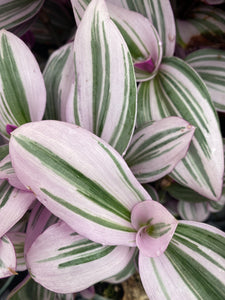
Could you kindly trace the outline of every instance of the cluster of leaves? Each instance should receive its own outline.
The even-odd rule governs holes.
[[[144,289],[150,299],[225,299],[225,233],[217,228],[201,222],[207,220],[211,213],[222,211],[225,203],[224,172],[224,148],[218,115],[225,112],[225,54],[219,42],[213,47],[198,46],[190,51],[194,40],[211,40],[224,41],[225,17],[223,10],[211,4],[222,4],[223,0],[195,2],[185,20],[174,19],[174,11],[178,11],[178,1],[160,0],[75,0],[68,1],[40,0],[4,0],[0,5],[0,130],[2,138],[0,155],[0,278],[6,278],[0,292],[1,298],[17,272],[28,270],[28,274],[9,295],[8,299],[74,299],[76,292],[79,298],[102,299],[94,291],[94,285],[102,280],[113,284],[123,282],[138,270]],[[53,52],[45,63],[36,54],[37,45],[51,45],[61,46]],[[76,27],[71,19],[74,13]],[[62,35],[63,29],[68,34]]]

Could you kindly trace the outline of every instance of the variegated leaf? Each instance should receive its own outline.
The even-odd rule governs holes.
[[[151,120],[158,120],[170,116],[180,116],[196,127],[195,133],[189,148],[187,155],[182,161],[178,163],[171,175],[178,182],[196,191],[206,197],[213,200],[218,199],[221,195],[224,166],[224,158],[222,140],[217,116],[204,83],[195,71],[186,62],[174,57],[169,58],[164,58],[157,76],[149,82],[141,83],[138,94],[138,111],[137,120],[138,126]]]
[[[65,121],[66,109],[66,105],[71,87],[74,83],[74,77],[75,73],[74,66],[74,60],[73,43],[71,42],[53,52],[48,61],[43,73],[45,83],[47,92],[47,101],[46,105],[45,118],[55,120],[53,119]]]
[[[17,232],[12,231],[7,233],[8,238],[10,239],[14,247],[16,255],[16,271],[25,271],[27,268],[24,255],[24,251],[25,235],[26,237],[25,233]]]
[[[76,33],[74,44],[75,54],[75,84],[74,99],[69,98],[67,109],[67,121],[81,126],[91,131],[102,138],[115,148],[121,154],[125,151],[127,147],[134,129],[136,118],[136,88],[134,70],[131,56],[125,42],[115,24],[111,21],[104,0],[93,0],[87,8]]]
[[[13,187],[5,180],[0,180],[0,237],[2,236],[13,226],[21,219],[31,205],[35,199],[35,197],[32,193],[19,190]]]
[[[186,62],[192,66],[202,78],[206,85],[210,94],[212,100],[214,104],[217,111],[225,112],[225,96],[224,98],[225,92],[225,51],[213,49],[202,49],[192,53],[185,58]]]
[[[138,12],[149,19],[153,24],[159,34],[162,41],[163,51],[163,56],[172,56],[174,52],[176,37],[175,23],[172,9],[169,0],[140,0],[136,1],[132,0],[106,0],[118,6],[119,6]]]
[[[225,203],[225,187],[223,187],[222,194],[219,200],[217,201],[209,201],[208,203],[208,207],[209,211],[214,213],[217,212],[221,211],[224,207]]]
[[[143,186],[148,193],[154,201],[160,202],[159,201],[159,196],[155,188],[149,184],[143,184]]]
[[[4,159],[9,153],[9,145],[7,144],[3,145],[1,145],[0,148],[0,161]]]
[[[209,225],[188,221],[182,221],[178,226],[172,241],[164,254],[157,258],[147,258],[140,253],[139,260],[139,269],[142,282],[148,297],[152,300],[166,300],[171,299],[175,300],[184,299],[192,300],[203,299],[210,299],[223,300],[225,297],[225,256],[224,252],[225,244],[225,234],[221,231]]]
[[[44,2],[44,0],[27,0],[23,1],[19,0],[1,0],[0,7],[0,13],[1,17],[0,22],[0,29],[11,29],[26,22],[31,19],[38,13]]]
[[[42,203],[54,214],[66,222],[80,234],[92,240],[105,244],[121,244],[130,246],[135,245],[135,232],[130,222],[130,212],[134,205],[142,200],[151,199],[148,194],[135,178],[123,159],[116,151],[105,142],[90,132],[75,125],[58,121],[41,121],[25,124],[12,132],[10,142],[10,152],[12,163],[18,177],[24,185],[31,189]]]
[[[208,203],[206,202],[200,202],[196,203],[192,202],[192,203],[184,201],[179,201],[178,206],[178,212],[181,219],[193,221],[203,222],[209,217],[210,213],[209,209],[208,208]]]
[[[74,300],[74,295],[72,294],[58,294],[46,289],[40,285],[36,283],[33,279],[31,279],[30,275],[27,275],[24,280],[15,287],[10,293],[7,298],[7,300],[30,300],[32,295],[32,299],[39,300]]]
[[[194,134],[195,128],[186,121],[177,117],[169,117],[158,121],[146,124],[140,128],[138,128],[135,132],[125,156],[125,160],[139,182],[144,183],[155,181],[161,178],[172,171],[173,169],[180,160],[185,157],[192,138]]]
[[[25,190],[27,190],[24,185],[20,182],[16,175],[11,163],[11,159],[9,153],[5,158],[0,161],[0,179],[3,180],[8,180],[9,184],[14,187],[18,189]]]
[[[15,275],[16,263],[16,256],[14,248],[12,243],[8,237],[6,236],[8,235],[5,235],[0,238],[0,278],[3,278]]]
[[[27,46],[17,37],[11,33],[1,29],[0,34],[0,113],[0,131],[6,138],[10,137],[6,131],[6,124],[12,124],[16,126],[32,121],[37,121],[42,119],[44,112],[46,101],[46,92],[43,78],[37,62],[35,58]]]
[[[106,246],[95,243],[75,233],[74,230],[67,226],[64,222],[60,222],[49,227],[45,232],[40,235],[32,245],[26,256],[29,271],[33,279],[48,289],[60,293],[70,293],[80,291],[100,281],[113,276],[123,270],[130,260],[134,253],[135,248],[131,248],[124,246]]]
[[[55,216],[49,211],[38,201],[37,201],[31,212],[28,222],[26,232],[26,236],[24,249],[25,255],[27,252],[32,244],[39,235],[46,229],[51,225],[57,222],[58,218]]]
[[[225,29],[225,17],[223,11],[215,7],[203,6],[203,5],[194,9],[191,13],[192,18],[189,18],[185,20],[176,20],[177,36],[177,42],[181,47],[185,48],[190,46],[194,43],[195,47],[198,43],[198,39],[204,46],[204,42],[208,46],[211,40],[213,46],[221,37],[223,42],[223,37]]]
[[[136,249],[133,254],[133,255],[130,260],[124,268],[124,269],[117,274],[110,278],[104,281],[114,284],[123,282],[126,280],[135,273],[137,269],[136,266],[136,261],[138,253],[138,249],[136,247]]]
[[[116,6],[110,3],[107,3],[107,7],[111,18],[117,26],[124,38],[127,44],[134,62],[136,78],[137,81],[143,81],[148,80],[154,77],[157,72],[159,66],[162,58],[162,43],[158,34],[155,28],[149,20],[140,14],[136,12]],[[78,19],[77,23],[79,23],[80,19],[83,15],[87,5],[87,1],[72,0],[75,18]]]

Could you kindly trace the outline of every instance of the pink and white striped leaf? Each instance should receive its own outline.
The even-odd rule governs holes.
[[[25,233],[17,232],[13,231],[7,233],[8,238],[10,239],[14,247],[16,255],[16,271],[23,271],[27,270],[27,268],[24,255],[24,251],[25,235],[26,237]]]
[[[100,281],[113,276],[123,270],[133,255],[135,248],[131,248],[124,246],[105,246],[93,242],[75,233],[68,225],[62,222],[53,225],[40,235],[32,245],[26,256],[29,271],[33,279],[48,289],[58,293],[71,293],[80,291]]]
[[[174,17],[171,5],[169,0],[140,0],[136,1],[130,0],[108,0],[106,1],[121,7],[135,11],[140,13],[151,21],[159,34],[162,41],[163,51],[163,56],[172,56],[174,52],[175,45],[176,39],[176,33]]]
[[[190,221],[181,221],[178,226],[172,240],[165,253],[159,257],[155,258],[148,258],[140,253],[139,258],[139,269],[142,282],[145,290],[148,296],[151,300],[178,299],[209,299],[224,299],[225,295],[225,256],[224,252],[225,242],[225,234],[221,231],[209,225]]]
[[[136,262],[138,253],[138,249],[136,248],[134,252],[132,258],[131,256],[130,260],[124,268],[124,269],[120,271],[120,272],[116,274],[112,277],[104,281],[114,284],[121,283],[128,279],[128,278],[134,274],[137,270]]]
[[[94,241],[104,244],[118,244],[134,246],[136,232],[133,228],[130,221],[130,211],[136,203],[151,198],[134,176],[121,156],[108,144],[90,132],[75,125],[58,121],[42,121],[25,124],[12,132],[9,146],[12,163],[18,177],[22,183],[33,191],[39,201],[55,215],[64,221],[80,234]]]
[[[0,7],[0,13],[1,17],[0,22],[0,29],[4,28],[8,30],[13,28],[26,22],[31,19],[38,13],[44,2],[44,0],[27,0],[23,1],[19,0],[1,0]]]
[[[125,160],[139,182],[144,183],[155,181],[161,178],[172,171],[179,161],[186,156],[190,143],[194,134],[195,128],[186,121],[178,117],[169,117],[161,120],[146,124],[136,130],[133,136],[125,157]]]
[[[9,153],[5,158],[0,161],[0,179],[3,180],[8,180],[9,184],[14,187],[25,191],[27,190],[26,188],[20,181],[16,175],[11,163],[11,159]]]
[[[45,83],[47,92],[47,98],[45,114],[45,119],[60,120],[65,121],[66,117],[66,105],[71,87],[74,83],[75,70],[74,69],[74,62],[73,41],[63,46],[57,50],[53,52],[48,61],[43,73]]]
[[[0,92],[1,96],[0,101],[0,132],[5,138],[9,138],[9,135],[6,131],[6,125],[9,124],[19,126],[28,122],[41,120],[43,116],[46,102],[46,92],[43,77],[38,64],[34,56],[30,50],[25,44],[25,43],[13,34],[2,29],[0,32]]]
[[[67,105],[67,121],[78,125],[94,133],[106,141],[116,149],[121,155],[126,150],[134,129],[136,118],[136,89],[134,69],[131,56],[125,41],[110,17],[104,0],[93,0],[89,5],[76,32],[74,44],[75,58],[75,81],[74,98],[69,97]]]
[[[140,14],[136,12],[116,6],[108,2],[107,5],[110,17],[117,26],[121,33],[127,44],[134,62],[136,78],[137,81],[145,81],[150,79],[154,77],[157,72],[159,66],[162,58],[162,43],[158,34],[155,28],[151,22],[147,18]],[[75,17],[79,25],[80,19],[84,13],[85,9],[87,5],[87,1],[72,0]]]
[[[214,49],[203,49],[193,52],[185,58],[185,61],[193,67],[201,77],[205,83],[208,89],[209,93],[217,111],[225,112],[225,100],[224,96],[225,92],[225,51]]]
[[[213,200],[220,199],[223,181],[224,163],[224,157],[222,139],[217,115],[206,87],[204,83],[197,73],[185,62],[175,57],[164,58],[157,75],[153,80],[146,82],[140,84],[138,95],[138,109],[137,122],[139,126],[149,121],[162,119],[169,116],[179,116],[185,119],[196,128],[195,133],[186,156],[175,167],[171,174],[174,179],[181,184],[187,186],[206,197]]]
[[[25,255],[27,252],[32,244],[41,233],[51,225],[57,222],[58,218],[55,216],[46,208],[38,201],[36,201],[36,203],[31,212],[28,222],[26,232],[26,236],[24,249]]]
[[[0,237],[4,235],[13,226],[20,220],[29,208],[34,201],[35,197],[32,193],[19,190],[13,187],[5,180],[0,180]]]
[[[17,285],[10,293],[7,298],[7,300],[30,300],[32,295],[32,299],[39,300],[74,300],[74,294],[58,294],[46,289],[42,286],[36,283],[30,276],[31,275],[27,275],[24,280]]]
[[[223,187],[222,194],[219,200],[217,201],[209,201],[208,203],[208,207],[209,211],[214,213],[217,212],[221,211],[224,207],[225,203],[225,187]]]
[[[5,235],[0,238],[0,278],[3,278],[15,275],[16,263],[16,256],[14,248],[12,243],[8,237],[6,236],[8,235]]]

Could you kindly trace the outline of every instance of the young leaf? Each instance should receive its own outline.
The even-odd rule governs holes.
[[[47,101],[46,105],[45,118],[54,120],[61,120],[65,121],[66,117],[66,105],[68,97],[72,84],[74,84],[74,77],[75,73],[74,68],[74,62],[73,43],[71,42],[53,52],[48,61],[43,73],[45,83],[47,92]]]
[[[185,58],[185,61],[193,67],[201,77],[205,83],[208,89],[209,93],[217,111],[225,112],[225,101],[224,97],[225,91],[225,51],[213,49],[202,49],[192,53]]]
[[[182,221],[178,226],[172,240],[165,253],[159,257],[155,258],[150,258],[146,257],[140,253],[139,260],[139,267],[141,279],[146,292],[150,299],[158,299],[162,300],[167,299],[217,299],[223,300],[225,296],[225,256],[224,252],[225,242],[225,234],[221,231],[209,225],[188,221]]]
[[[185,157],[192,138],[194,133],[195,128],[183,119],[176,117],[169,117],[155,122],[146,124],[136,130],[130,144],[126,154],[125,159],[135,176],[141,183],[145,183],[158,180],[172,171],[172,170],[181,159]]]
[[[74,44],[75,56],[75,84],[74,99],[70,98],[67,105],[67,122],[74,123],[91,131],[106,141],[116,149],[121,154],[125,151],[132,135],[136,119],[136,88],[134,70],[132,60],[126,44],[115,24],[111,21],[104,0],[93,0],[87,8],[76,33]]]
[[[23,1],[19,0],[2,0],[0,4],[0,13],[1,17],[0,24],[0,29],[4,28],[8,30],[13,28],[26,22],[31,19],[38,13],[44,2],[44,0],[27,0]]]
[[[0,34],[0,95],[1,93],[0,102],[0,130],[1,134],[8,138],[10,137],[6,131],[6,125],[10,124],[18,126],[31,121],[37,121],[42,119],[44,112],[46,100],[46,92],[43,77],[35,58],[27,46],[17,37],[11,33],[1,29]]]
[[[32,193],[19,190],[13,187],[5,180],[0,180],[0,237],[2,236],[13,226],[21,219],[31,205],[35,199],[35,197]]]
[[[135,248],[131,248],[123,246],[106,246],[95,243],[77,234],[62,221],[50,227],[36,239],[29,250],[26,257],[29,271],[33,279],[48,289],[60,293],[71,293],[80,291],[100,281],[113,276],[123,270],[130,260],[134,253]]]
[[[137,120],[138,126],[151,120],[158,120],[170,116],[180,116],[196,127],[195,133],[185,158],[177,164],[171,175],[178,182],[196,191],[206,197],[215,200],[219,198],[221,194],[224,165],[224,158],[222,140],[217,116],[205,85],[201,79],[193,69],[186,62],[174,57],[169,58],[164,58],[158,74],[153,80],[140,84],[138,95],[138,111]]]
[[[6,236],[8,235],[5,235],[0,238],[0,278],[8,277],[14,275],[15,275],[16,263],[16,256],[14,248],[12,243],[8,237]]]
[[[116,151],[105,142],[90,132],[75,125],[58,121],[41,121],[25,124],[12,132],[9,146],[13,166],[19,179],[34,192],[38,199],[55,215],[64,221],[80,234],[94,241],[104,244],[121,244],[135,246],[135,231],[130,222],[130,211],[135,204],[143,200],[152,199],[135,178],[123,159]]]

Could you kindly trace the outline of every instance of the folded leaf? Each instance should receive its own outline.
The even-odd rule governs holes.
[[[6,180],[0,180],[0,237],[2,236],[13,226],[21,219],[31,205],[35,199],[35,197],[32,193],[23,191],[17,189],[12,187]]]
[[[14,231],[6,233],[9,239],[10,239],[14,247],[16,255],[16,271],[25,271],[27,268],[24,255],[24,251],[25,235],[26,237],[25,233],[17,232],[12,232]]]
[[[118,6],[120,6],[140,13],[151,21],[158,32],[160,37],[162,41],[163,51],[163,56],[172,56],[174,52],[176,37],[175,23],[172,9],[169,0],[140,0],[136,1],[130,0],[107,0],[110,2]]]
[[[130,211],[135,204],[143,200],[152,199],[135,178],[123,159],[118,153],[104,141],[88,131],[75,125],[58,121],[41,121],[25,124],[12,132],[10,142],[10,153],[15,171],[22,183],[33,191],[38,199],[55,215],[63,220],[80,234],[92,240],[105,244],[112,244],[135,245],[135,232],[130,222]]]
[[[206,197],[214,200],[219,198],[221,194],[223,180],[224,158],[222,140],[217,116],[207,90],[202,80],[192,68],[183,61],[174,57],[169,58],[164,58],[158,74],[153,80],[140,84],[138,95],[138,111],[137,120],[138,126],[151,120],[158,120],[170,116],[180,116],[196,127],[195,133],[185,158],[177,164],[171,175],[174,179],[183,185],[187,186]]]
[[[8,30],[28,21],[32,18],[38,13],[44,2],[44,0],[27,0],[23,1],[19,0],[2,0],[0,6],[0,13],[1,17],[0,24],[0,29],[4,28]]]
[[[2,278],[10,276],[15,275],[16,263],[16,256],[14,248],[12,243],[9,238],[5,235],[0,238],[0,278]]]
[[[221,231],[209,225],[195,222],[182,221],[178,226],[171,242],[164,254],[157,258],[150,258],[146,257],[140,253],[139,260],[139,269],[142,282],[148,297],[153,300],[174,299],[219,299],[223,300],[225,296],[225,256],[224,252],[225,242],[225,234]]]
[[[148,123],[137,129],[134,134],[126,154],[125,159],[135,176],[141,183],[145,183],[155,181],[161,178],[172,171],[173,169],[180,160],[185,157],[192,138],[194,133],[195,128],[183,119],[176,117],[170,117],[152,123]]]
[[[46,102],[46,92],[43,78],[37,62],[35,58],[27,46],[17,37],[11,33],[1,29],[0,34],[0,92],[1,96],[0,101],[0,130],[1,134],[8,138],[10,137],[6,131],[6,125],[9,124],[17,126],[28,122],[41,120],[43,116]]]
[[[74,43],[75,57],[75,85],[74,98],[69,98],[67,109],[67,116],[66,120],[71,123],[75,123],[99,136],[110,144],[121,154],[125,151],[127,147],[134,129],[136,118],[136,89],[134,69],[130,53],[125,42],[115,24],[111,21],[104,0],[93,0],[88,7],[77,30]]]
[[[74,62],[73,43],[71,42],[53,52],[48,61],[45,67],[43,74],[47,92],[47,101],[46,105],[45,118],[48,119],[65,120],[66,109],[66,105],[68,97],[72,84],[74,84],[74,77],[75,73],[74,68]]]
[[[34,280],[47,288],[58,293],[70,293],[80,291],[98,282],[121,272],[130,260],[134,252],[134,248],[122,246],[105,246],[93,242],[75,233],[74,230],[67,226],[64,222],[60,222],[51,226],[35,240],[26,256],[29,271]]]
[[[189,55],[184,60],[193,67],[201,77],[205,83],[208,89],[209,93],[217,111],[225,112],[225,101],[224,97],[225,91],[225,51],[213,49],[204,49],[193,52]]]

